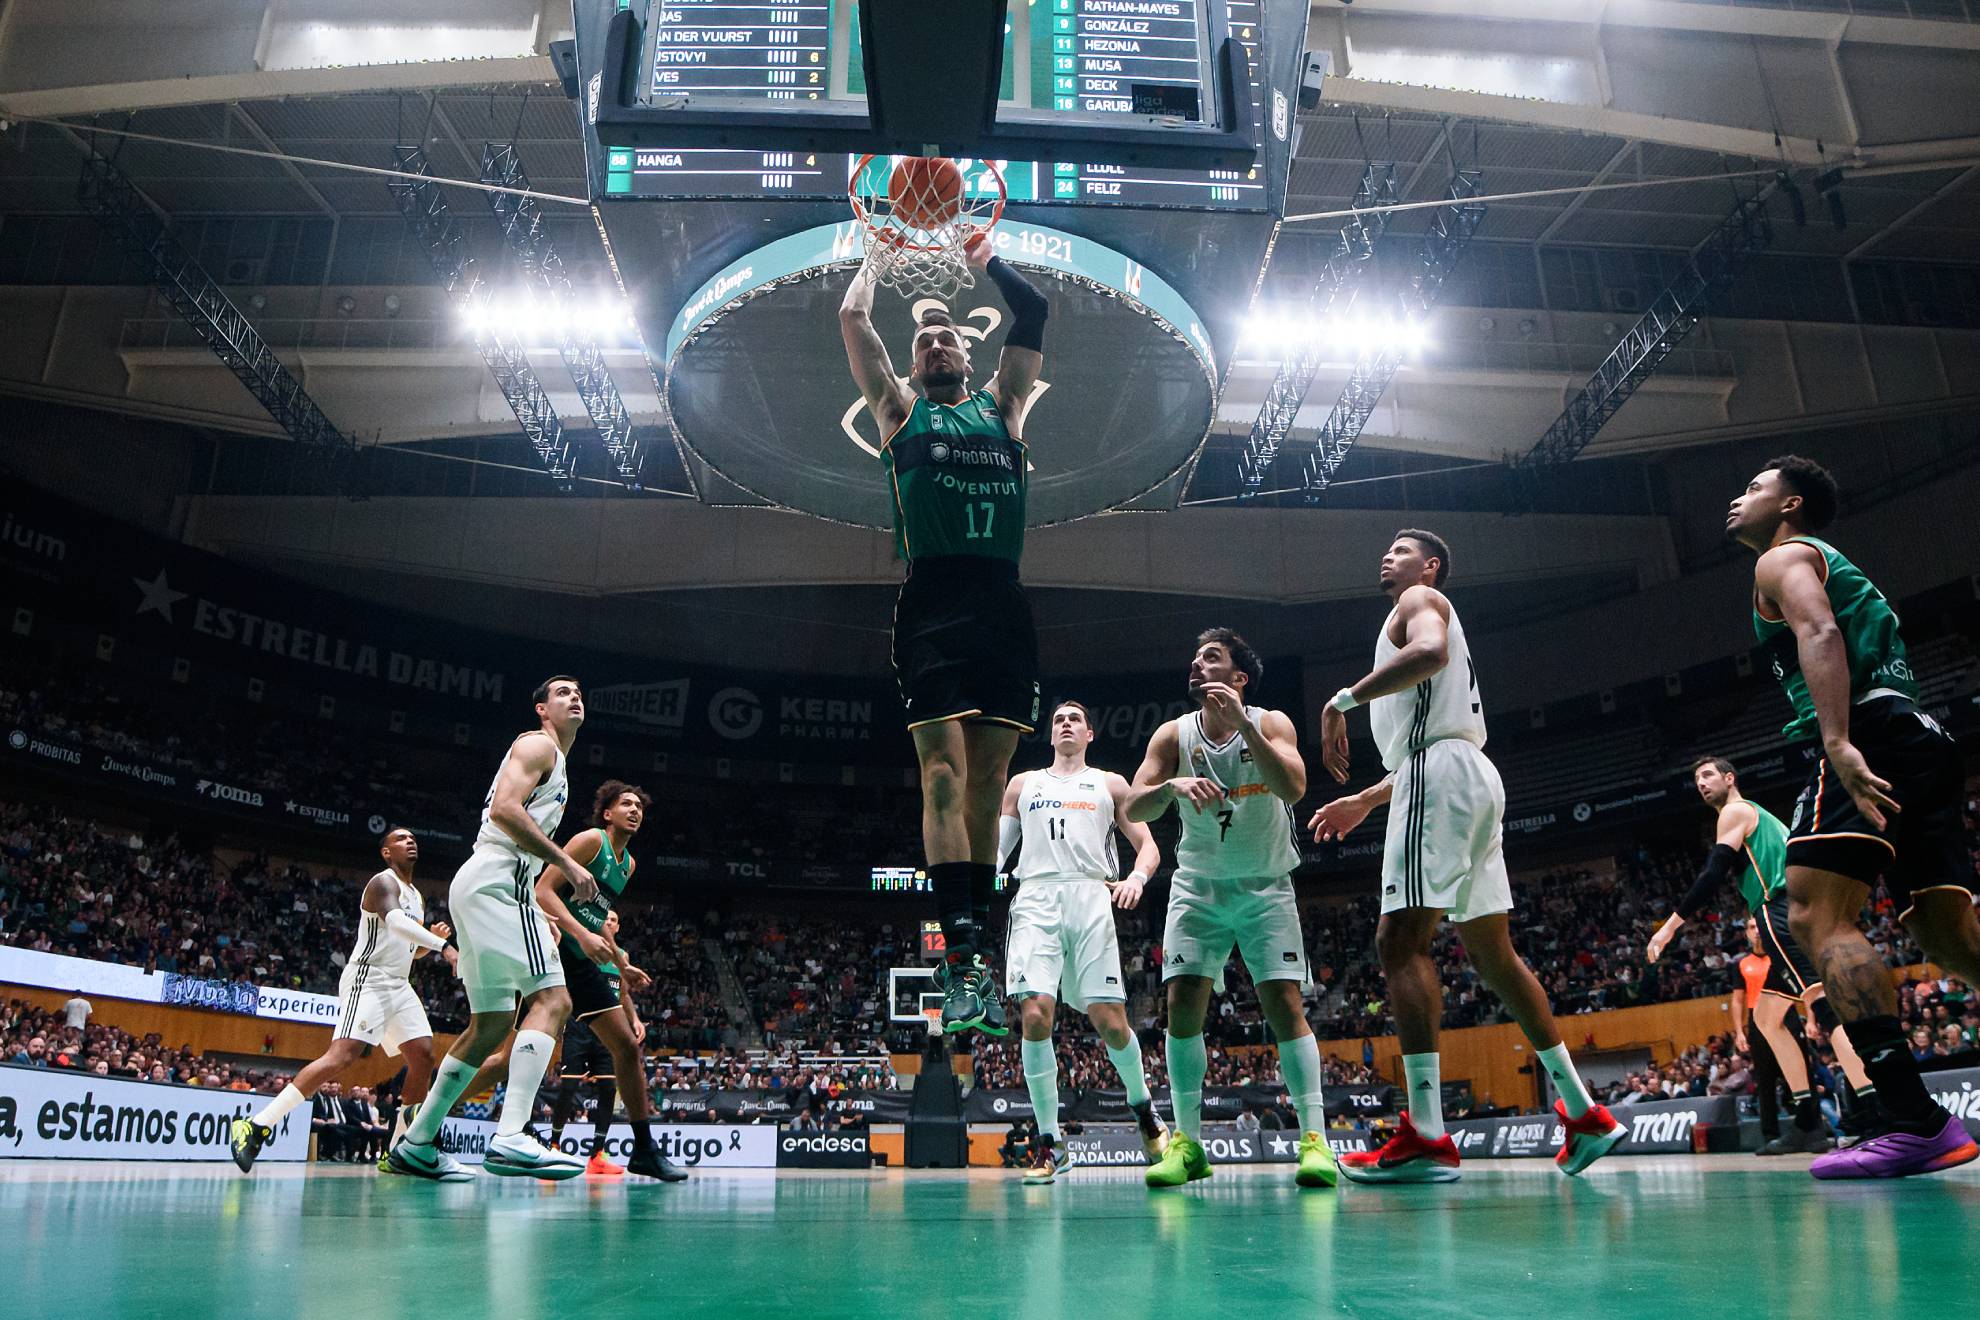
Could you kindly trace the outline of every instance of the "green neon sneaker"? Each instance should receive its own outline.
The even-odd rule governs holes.
[[[230,1133],[230,1150],[234,1161],[243,1173],[250,1172],[260,1151],[273,1136],[272,1131],[261,1127],[247,1118],[240,1118],[233,1121]]]
[[[1151,1188],[1179,1187],[1188,1182],[1211,1177],[1213,1172],[1203,1148],[1198,1141],[1178,1130],[1171,1135],[1161,1159],[1149,1167],[1145,1175],[1145,1184]]]
[[[1313,1130],[1302,1134],[1299,1146],[1298,1165],[1294,1181],[1300,1187],[1335,1187],[1340,1173],[1334,1153],[1322,1134]]]

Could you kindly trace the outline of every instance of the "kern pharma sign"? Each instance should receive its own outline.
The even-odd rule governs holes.
[[[252,1094],[103,1077],[66,1070],[0,1065],[0,1158],[27,1158],[221,1161],[230,1159],[229,1138],[232,1121],[253,1113],[266,1099]],[[307,1157],[310,1131],[306,1109],[285,1117],[261,1159],[299,1162]]]

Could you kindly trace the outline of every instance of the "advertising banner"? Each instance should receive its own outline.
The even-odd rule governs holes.
[[[0,1158],[27,1158],[227,1161],[231,1123],[256,1111],[267,1099],[253,1094],[110,1078],[58,1069],[0,1065]],[[286,1116],[259,1158],[265,1161],[299,1161],[307,1158],[310,1129],[307,1109]]]
[[[1739,1121],[1737,1101],[1728,1095],[1614,1106],[1615,1118],[1630,1128],[1630,1138],[1617,1148],[1616,1154],[1690,1153],[1693,1149],[1693,1132],[1699,1125],[1736,1126]],[[1461,1156],[1479,1158],[1554,1157],[1563,1144],[1565,1133],[1553,1114],[1453,1121],[1446,1125]]]
[[[870,1167],[872,1155],[869,1134],[864,1130],[847,1130],[835,1132],[804,1133],[784,1131],[777,1134],[777,1167],[864,1169]]]
[[[690,1170],[776,1167],[778,1129],[769,1125],[744,1126],[720,1124],[674,1126],[655,1122],[652,1133],[662,1155]],[[490,1120],[448,1117],[435,1144],[464,1164],[480,1165],[498,1125]],[[616,1123],[608,1130],[606,1153],[621,1163],[632,1153],[633,1137],[629,1124]],[[592,1131],[589,1124],[567,1128],[558,1147],[565,1153],[583,1158],[588,1154]]]
[[[1297,1158],[1300,1133],[1279,1129],[1242,1133],[1230,1125],[1205,1124],[1201,1141],[1212,1164],[1294,1162]],[[1075,1166],[1109,1166],[1140,1167],[1148,1162],[1135,1130],[1123,1127],[1105,1127],[1063,1136],[1064,1144]],[[1366,1128],[1330,1128],[1326,1139],[1337,1154],[1371,1149]]]
[[[1202,1113],[1207,1121],[1232,1121],[1247,1107],[1257,1114],[1286,1105],[1284,1085],[1205,1088]],[[1061,1116],[1085,1122],[1132,1122],[1123,1090],[1061,1088]],[[1387,1085],[1368,1087],[1329,1087],[1325,1093],[1325,1110],[1330,1119],[1384,1116],[1396,1112],[1396,1089]],[[964,1117],[970,1123],[1010,1122],[1033,1116],[1028,1092],[1016,1089],[1000,1090],[978,1088],[964,1098]],[[1167,1108],[1167,1092],[1155,1092],[1159,1108]]]
[[[0,945],[0,983],[68,992],[79,989],[85,994],[148,1003],[171,1004],[316,1025],[334,1025],[342,1003],[333,995],[255,986],[251,983],[211,980],[179,973],[146,972],[128,965],[107,963]]]

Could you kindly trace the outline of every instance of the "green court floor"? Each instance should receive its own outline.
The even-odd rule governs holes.
[[[1029,1189],[993,1173],[709,1174],[681,1187],[497,1182],[438,1187],[341,1167],[266,1166],[247,1179],[223,1165],[0,1163],[0,1219],[5,1225],[0,1313],[12,1317],[264,1316],[277,1318],[675,1316],[907,1316],[1101,1320],[1122,1317],[1468,1316],[1944,1316],[1980,1314],[1980,1177],[1970,1171],[1883,1185],[1815,1184],[1800,1162],[1679,1156],[1614,1159],[1570,1182],[1544,1161],[1471,1161],[1458,1185],[1298,1192],[1286,1167],[1228,1168],[1183,1193],[1149,1194],[1134,1171],[1077,1171],[1054,1187]]]

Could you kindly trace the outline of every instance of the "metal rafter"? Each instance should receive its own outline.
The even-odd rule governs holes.
[[[1764,207],[1772,188],[1744,199],[1689,256],[1684,268],[1628,331],[1536,444],[1514,466],[1525,475],[1537,474],[1571,463],[1698,323],[1711,292],[1728,284],[1752,255],[1768,246],[1772,229]]]
[[[86,158],[78,191],[79,202],[102,222],[120,248],[139,261],[171,306],[234,374],[290,438],[334,459],[348,460],[356,446],[338,430],[262,338],[247,317],[171,234],[157,210],[106,156],[85,144]]]
[[[388,185],[408,225],[424,245],[440,284],[462,308],[472,311],[487,296],[465,233],[451,215],[439,186],[432,178],[424,147],[394,147],[394,167],[418,179]],[[520,345],[499,331],[477,324],[474,341],[543,467],[561,489],[569,490],[574,472],[574,455],[562,423]]]
[[[639,488],[643,462],[642,445],[596,339],[571,312],[576,292],[545,228],[541,210],[534,199],[515,192],[484,194],[505,239],[527,278],[552,301],[564,300],[567,314],[558,319],[560,354],[596,429],[597,438],[624,486]],[[515,143],[485,144],[479,176],[483,183],[528,191],[530,184]]]
[[[1401,352],[1387,347],[1371,356],[1358,358],[1341,395],[1316,438],[1316,449],[1306,460],[1302,475],[1302,494],[1308,503],[1316,502],[1342,466],[1400,366]],[[1488,207],[1473,200],[1481,192],[1482,176],[1478,171],[1459,171],[1446,187],[1450,205],[1437,210],[1420,253],[1421,266],[1398,296],[1397,312],[1405,322],[1419,322],[1438,302],[1442,286],[1482,222]]]
[[[1319,344],[1303,344],[1281,361],[1238,460],[1241,502],[1255,498],[1263,486],[1280,449],[1295,422],[1320,361]],[[1340,229],[1335,249],[1325,261],[1307,305],[1310,315],[1322,319],[1337,308],[1344,310],[1352,301],[1364,277],[1374,266],[1375,248],[1387,226],[1387,212],[1358,214]],[[1350,206],[1357,211],[1393,203],[1397,198],[1396,161],[1369,162]]]

